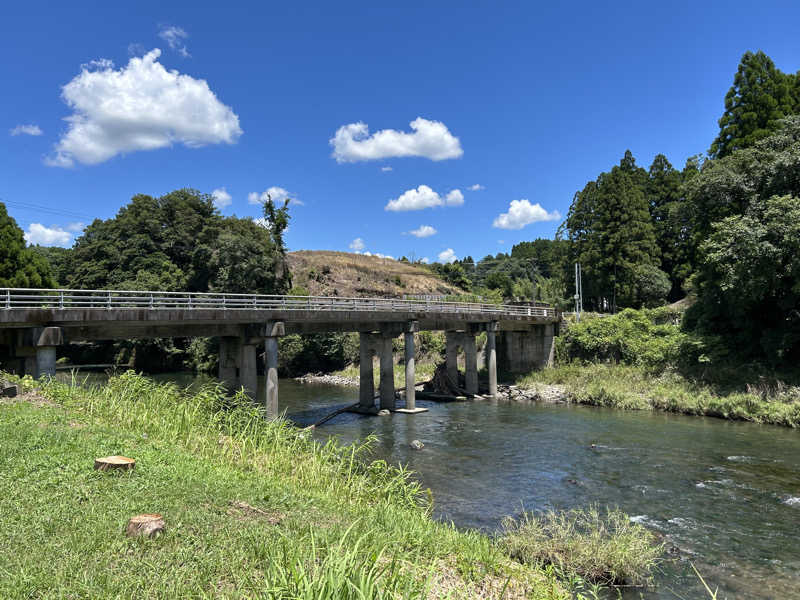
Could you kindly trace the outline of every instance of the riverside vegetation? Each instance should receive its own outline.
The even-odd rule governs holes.
[[[25,394],[0,403],[0,482],[6,492],[0,498],[0,571],[0,596],[5,598],[116,597],[256,597],[280,599],[489,598],[559,599],[591,597],[596,593],[589,581],[646,582],[662,551],[646,530],[612,511],[610,520],[589,516],[523,515],[520,526],[495,539],[430,519],[431,500],[405,469],[363,459],[369,440],[355,447],[320,442],[283,420],[269,421],[244,397],[226,398],[214,384],[189,394],[172,384],[159,384],[129,371],[98,387],[17,378]],[[163,513],[168,531],[156,539],[127,539],[122,532],[129,516],[143,512]],[[93,458],[114,453],[136,457],[136,469],[123,473],[101,473],[92,469]],[[576,521],[587,527],[588,538],[573,537]]]

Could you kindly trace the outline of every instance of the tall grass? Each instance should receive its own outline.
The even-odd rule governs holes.
[[[579,576],[591,582],[606,584],[619,584],[642,585],[650,581],[651,573],[663,552],[663,547],[657,543],[653,534],[639,524],[633,523],[627,515],[617,509],[602,511],[595,506],[585,510],[573,510],[562,512],[549,511],[538,515],[526,513],[518,519],[506,518],[503,523],[504,532],[502,542],[514,558],[526,564],[541,565],[552,565],[562,572]]]

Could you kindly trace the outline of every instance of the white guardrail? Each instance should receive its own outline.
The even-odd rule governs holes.
[[[347,311],[370,312],[423,312],[555,318],[556,310],[548,307],[519,305],[502,305],[479,303],[373,298],[348,298],[336,297],[180,292],[112,290],[31,289],[25,288],[0,288],[0,310],[25,309],[168,309],[318,311],[341,312]]]

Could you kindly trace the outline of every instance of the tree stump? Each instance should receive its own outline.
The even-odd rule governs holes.
[[[96,458],[94,464],[94,469],[102,471],[117,470],[133,470],[136,461],[134,459],[122,456],[107,456],[109,457]]]
[[[133,517],[129,520],[126,529],[126,535],[130,537],[135,537],[142,536],[153,537],[165,531],[166,527],[161,514],[141,514]]]

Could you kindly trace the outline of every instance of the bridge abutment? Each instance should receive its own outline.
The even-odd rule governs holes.
[[[501,332],[499,338],[498,359],[501,370],[508,373],[521,374],[553,365],[554,355],[555,324],[533,325],[528,331],[509,331]]]

